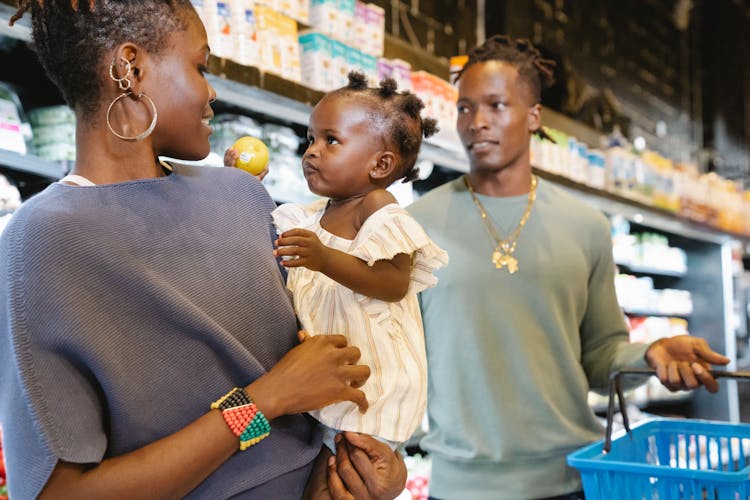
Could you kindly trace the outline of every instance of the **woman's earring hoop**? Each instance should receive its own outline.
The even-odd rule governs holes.
[[[124,92],[128,91],[131,87],[131,82],[129,78],[132,70],[132,66],[129,60],[123,57],[120,57],[120,60],[124,62],[126,66],[126,74],[122,77],[119,78],[114,75],[116,64],[114,58],[110,66],[109,71],[110,78],[117,83],[119,88]]]
[[[135,136],[129,137],[120,134],[114,130],[111,124],[110,117],[111,111],[114,105],[120,100],[133,94],[132,92],[128,91],[116,97],[110,104],[107,111],[106,118],[107,125],[111,133],[122,140],[129,141],[139,141],[144,139],[152,133],[157,123],[157,110],[155,104],[147,95],[142,92],[138,94],[136,99],[139,100],[143,98],[147,100],[152,109],[153,117],[147,129],[143,132]]]

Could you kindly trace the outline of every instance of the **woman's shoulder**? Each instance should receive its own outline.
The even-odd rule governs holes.
[[[78,203],[70,197],[65,196],[62,192],[68,186],[61,186],[56,183],[50,185],[46,189],[24,201],[13,215],[4,232],[27,231],[39,226],[43,228],[50,224],[54,224],[61,219],[65,219],[68,214],[86,212],[87,207]],[[70,187],[69,189],[82,189],[80,188]]]
[[[176,164],[174,170],[179,179],[183,181],[184,189],[189,190],[191,195],[203,195],[222,199],[221,203],[248,203],[269,212],[275,207],[275,203],[265,187],[255,176],[237,168],[199,166]]]

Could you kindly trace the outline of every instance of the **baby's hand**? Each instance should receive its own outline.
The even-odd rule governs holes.
[[[239,157],[239,152],[232,148],[228,148],[225,152],[224,159],[224,167],[234,167],[236,162]]]
[[[298,267],[302,266],[315,271],[321,271],[325,266],[327,262],[329,248],[323,244],[315,233],[301,228],[294,228],[281,234],[275,243],[277,247],[274,251],[274,256],[282,258],[282,264],[286,267]]]
[[[224,167],[235,167],[236,162],[239,157],[239,152],[232,148],[228,148],[225,152],[224,159]],[[262,181],[269,171],[268,166],[266,166],[262,171],[254,176],[260,181]]]

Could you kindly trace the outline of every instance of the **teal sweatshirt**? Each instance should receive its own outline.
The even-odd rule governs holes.
[[[461,177],[426,194],[408,208],[435,242],[449,253],[450,265],[436,272],[438,284],[420,296],[426,339],[429,373],[428,407],[429,431],[421,445],[432,457],[430,495],[442,499],[525,499],[557,495],[581,489],[579,475],[565,464],[566,454],[602,437],[602,428],[586,401],[589,388],[606,388],[609,372],[621,366],[643,366],[646,346],[629,344],[627,329],[615,295],[610,227],[605,216],[554,185],[540,179],[531,215],[520,234],[515,254],[520,270],[511,276],[506,269],[496,270],[491,260],[494,246]],[[526,207],[527,195],[500,198],[477,195],[503,238],[512,232]]]

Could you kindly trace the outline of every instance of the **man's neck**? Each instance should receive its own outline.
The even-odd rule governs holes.
[[[507,197],[524,195],[530,192],[532,173],[530,164],[526,166],[521,165],[511,166],[496,170],[486,169],[472,169],[469,174],[469,179],[475,192],[486,196],[499,197]]]

